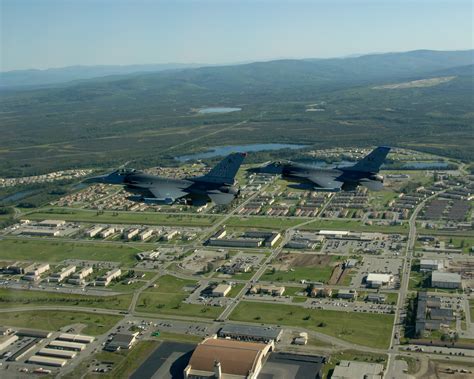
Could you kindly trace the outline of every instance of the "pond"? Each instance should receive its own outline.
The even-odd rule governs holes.
[[[193,154],[179,156],[175,158],[182,162],[190,160],[195,160],[214,157],[223,156],[236,152],[252,152],[267,151],[285,149],[302,149],[308,147],[308,145],[291,144],[270,143],[266,144],[259,144],[237,145],[215,147],[211,148],[206,151]]]
[[[243,108],[235,107],[210,107],[206,108],[203,108],[198,110],[198,113],[200,114],[204,114],[223,113],[227,113],[241,111],[242,109]]]

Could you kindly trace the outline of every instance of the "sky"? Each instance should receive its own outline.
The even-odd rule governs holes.
[[[471,0],[237,0],[154,0],[0,0],[0,71],[35,68],[40,69],[79,65],[182,63],[223,64],[289,58],[322,58],[381,52],[406,51],[420,49],[449,50],[473,49],[473,6]]]

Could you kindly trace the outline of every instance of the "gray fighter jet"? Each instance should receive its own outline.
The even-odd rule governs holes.
[[[258,172],[274,174],[280,174],[283,178],[292,181],[300,182],[300,189],[306,185],[313,189],[332,192],[337,192],[343,190],[352,190],[361,185],[375,191],[383,189],[383,176],[379,174],[379,170],[391,148],[383,146],[377,148],[355,164],[351,166],[338,167],[327,169],[319,168],[311,165],[292,162],[273,162],[257,169]]]
[[[173,204],[177,199],[191,200],[194,205],[203,204],[210,200],[219,205],[224,205],[230,203],[239,193],[239,189],[235,180],[235,176],[239,169],[247,153],[233,153],[228,156],[219,163],[205,175],[196,177],[190,177],[183,179],[175,179],[152,175],[132,169],[121,169],[108,174],[87,179],[83,182],[90,183],[102,183],[123,185],[125,190],[134,195],[130,197],[131,200],[149,203],[158,203]]]

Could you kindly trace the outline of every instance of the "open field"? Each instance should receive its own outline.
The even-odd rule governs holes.
[[[326,256],[311,254],[306,254],[294,253],[292,254],[280,254],[276,261],[273,264],[276,270],[267,270],[261,278],[262,280],[271,281],[280,281],[284,282],[291,281],[297,281],[304,280],[322,282],[326,283],[330,278],[335,264],[337,260],[335,256]]]
[[[205,216],[188,214],[184,215],[174,214],[164,214],[156,212],[146,212],[104,211],[99,213],[94,210],[90,210],[67,208],[42,208],[27,215],[28,219],[36,220],[51,219],[51,218],[69,221],[74,221],[96,223],[129,224],[154,225],[198,226],[209,226],[215,223],[218,218],[217,216]]]
[[[243,283],[240,283],[233,285],[232,288],[227,295],[227,297],[233,297],[237,296],[240,291],[241,291],[244,286],[244,284]]]
[[[135,254],[141,250],[123,244],[76,242],[69,242],[34,239],[4,239],[0,241],[0,259],[40,261],[49,262],[59,262],[68,259],[78,259],[102,261],[110,261],[119,262],[128,265],[135,263]]]
[[[140,312],[146,312],[162,314],[170,314],[174,315],[213,318],[217,317],[223,309],[219,307],[215,307],[193,304],[187,304],[182,302],[189,295],[183,288],[186,286],[193,286],[197,283],[192,280],[187,280],[168,275],[166,275],[159,278],[156,283],[157,287],[145,290],[139,297],[136,310]]]
[[[283,230],[294,226],[302,223],[309,220],[308,218],[299,218],[277,217],[259,216],[254,217],[231,217],[226,223],[226,227],[243,228],[260,228],[276,230]]]
[[[89,313],[77,311],[63,311],[37,310],[38,311],[16,312],[0,312],[0,324],[6,326],[37,329],[55,331],[62,327],[74,324],[84,324],[87,326],[80,332],[84,334],[97,335],[106,333],[110,329],[121,319],[121,317],[112,315],[105,315]]]
[[[80,377],[87,379],[104,378],[110,379],[114,378],[128,378],[148,357],[159,345],[159,341],[141,341],[130,350],[121,350],[117,352],[110,352],[102,351],[83,361],[70,373],[64,376],[66,378],[73,379]],[[93,360],[104,362],[113,362],[113,367],[111,371],[107,373],[96,373],[90,372],[86,373],[87,367]]]
[[[0,291],[0,308],[22,307],[20,306],[31,307],[32,305],[51,306],[72,306],[98,308],[123,310],[128,309],[132,295],[128,294],[116,296],[93,296],[61,293],[53,292],[20,290],[2,289]]]
[[[268,324],[287,325],[306,328],[342,339],[353,343],[378,348],[388,348],[391,336],[393,315],[381,315],[361,313],[355,313],[339,311],[319,310],[308,309],[298,306],[279,304],[266,304],[254,302],[241,302],[230,316],[231,320],[249,322],[264,322]],[[366,327],[370,324],[370,328]]]
[[[157,336],[153,336],[153,339],[155,339],[159,341],[176,341],[180,342],[197,343],[201,342],[203,339],[203,337],[189,334],[182,334],[169,332],[165,332],[159,331],[160,335],[156,337]]]

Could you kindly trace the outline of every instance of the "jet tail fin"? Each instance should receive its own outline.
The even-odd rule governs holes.
[[[385,159],[389,152],[391,148],[386,146],[382,146],[376,148],[366,156],[350,168],[350,170],[366,172],[378,172],[382,164],[384,163]]]
[[[247,154],[245,153],[232,153],[225,158],[220,162],[205,175],[201,178],[208,181],[221,183],[226,184],[233,184],[236,175]]]

